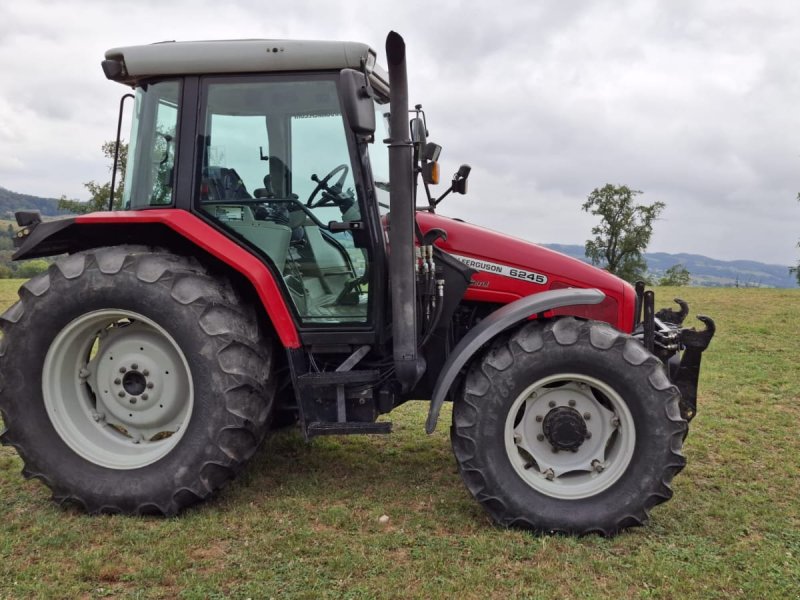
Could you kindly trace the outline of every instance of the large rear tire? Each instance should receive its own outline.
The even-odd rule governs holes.
[[[119,246],[78,253],[65,258],[20,288],[20,300],[0,317],[0,408],[6,428],[0,440],[16,448],[24,463],[23,475],[40,479],[51,489],[55,502],[76,504],[91,514],[101,512],[171,515],[213,494],[242,468],[264,437],[273,402],[272,343],[261,334],[255,313],[224,280],[213,276],[195,260],[138,246]]]
[[[680,415],[678,389],[671,384],[660,361],[644,349],[639,342],[603,323],[564,318],[546,323],[532,322],[501,338],[472,364],[465,379],[463,395],[455,401],[451,434],[455,456],[468,489],[498,524],[546,532],[612,535],[625,528],[644,524],[652,507],[671,498],[670,481],[686,464],[680,450],[687,425]]]

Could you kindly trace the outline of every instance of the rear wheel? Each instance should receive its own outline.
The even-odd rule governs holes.
[[[67,257],[20,288],[20,300],[0,318],[2,330],[0,409],[7,429],[0,439],[16,448],[25,463],[24,475],[41,479],[50,487],[57,503],[76,503],[89,512],[159,513],[169,515],[212,494],[239,471],[264,437],[272,404],[271,344],[262,337],[254,313],[225,282],[213,277],[197,261],[140,247],[124,246],[88,251]]]
[[[455,454],[466,485],[498,524],[549,532],[612,534],[647,521],[649,509],[671,497],[669,482],[686,464],[680,450],[687,423],[680,417],[677,389],[669,382],[662,364],[635,340],[602,323],[563,318],[546,324],[531,322],[501,339],[471,366],[465,381],[463,396],[455,402],[451,434]]]

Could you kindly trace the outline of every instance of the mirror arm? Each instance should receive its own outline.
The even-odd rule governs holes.
[[[453,191],[453,187],[451,183],[451,186],[438,198],[437,199],[432,201],[432,206],[434,207],[438,205],[445,197]]]

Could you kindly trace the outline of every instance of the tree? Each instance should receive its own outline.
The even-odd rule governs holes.
[[[626,186],[616,186],[607,183],[604,187],[594,189],[582,206],[584,211],[601,217],[601,223],[591,229],[594,239],[586,241],[585,253],[594,265],[602,266],[610,272],[630,282],[646,278],[646,263],[642,254],[649,243],[652,233],[653,222],[659,215],[665,206],[664,202],[656,202],[650,205],[638,205],[634,203],[635,197],[642,191],[632,190]]]
[[[663,277],[659,281],[659,286],[684,286],[689,284],[691,278],[690,273],[683,264],[679,263],[667,269]]]
[[[83,185],[90,192],[90,198],[87,202],[74,199],[69,199],[64,195],[59,199],[58,208],[76,214],[84,214],[92,212],[108,210],[108,205],[111,187],[110,181],[102,184],[92,180]],[[120,142],[119,158],[117,168],[117,175],[115,183],[114,204],[114,209],[121,209],[127,160],[128,145]],[[112,161],[108,171],[113,171],[113,161],[116,145],[116,141],[107,141],[102,146],[103,155]]]

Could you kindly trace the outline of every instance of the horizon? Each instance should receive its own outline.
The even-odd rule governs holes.
[[[729,263],[738,262],[752,262],[773,267],[783,267],[787,269],[793,266],[780,263],[771,263],[748,258],[722,259],[707,255],[680,251],[674,252],[669,252],[658,250],[651,250],[647,247],[642,254],[665,254],[671,256],[677,256],[684,255],[704,258],[716,261]],[[569,242],[544,242],[519,236],[515,236],[523,240],[543,246],[566,246],[585,247],[585,244]],[[34,194],[12,190],[0,184],[0,189],[16,194],[33,197],[38,199],[58,201],[58,198],[38,196]],[[496,229],[492,230],[509,235],[513,235]]]

